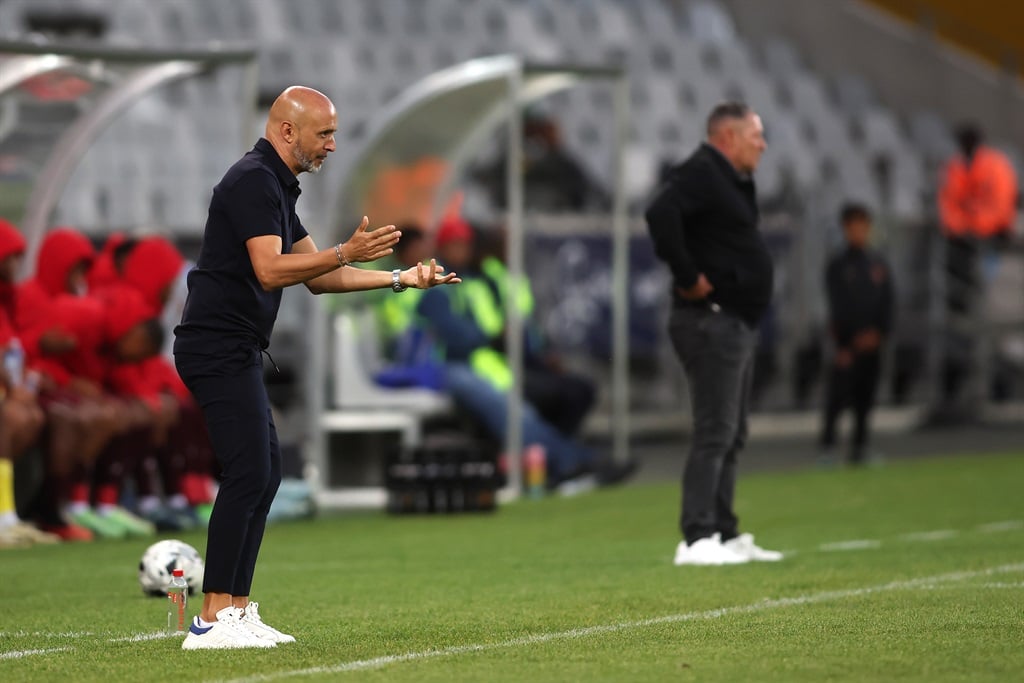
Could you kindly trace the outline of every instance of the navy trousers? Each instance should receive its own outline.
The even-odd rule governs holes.
[[[236,596],[248,596],[269,510],[281,480],[281,457],[279,443],[263,378],[262,356],[259,348],[242,349],[228,358],[176,353],[175,360],[179,374],[201,407],[215,454],[222,471],[222,478],[209,523],[203,592],[227,593]]]

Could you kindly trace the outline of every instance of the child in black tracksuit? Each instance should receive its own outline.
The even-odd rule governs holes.
[[[830,459],[836,443],[836,422],[841,412],[847,407],[853,408],[855,418],[850,461],[858,464],[865,460],[869,434],[869,416],[874,404],[881,367],[882,348],[891,327],[893,300],[893,288],[891,271],[883,256],[868,246],[872,222],[871,212],[860,204],[846,204],[840,214],[846,247],[829,261],[826,272],[829,324],[829,330],[835,349],[829,378],[821,442],[823,457]]]

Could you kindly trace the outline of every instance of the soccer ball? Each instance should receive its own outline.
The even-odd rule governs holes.
[[[165,596],[174,569],[183,569],[190,595],[202,586],[204,571],[204,564],[197,550],[191,546],[179,540],[171,539],[160,541],[150,546],[144,553],[139,563],[139,582],[143,592],[148,595],[157,596]]]

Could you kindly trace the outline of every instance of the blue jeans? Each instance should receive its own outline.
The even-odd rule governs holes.
[[[741,320],[727,313],[699,307],[674,308],[669,321],[670,338],[686,372],[693,414],[692,446],[683,475],[683,501],[680,527],[688,544],[718,532],[725,541],[738,534],[738,521],[733,508],[738,453],[743,449],[747,435],[747,415],[758,332],[750,328]]]
[[[447,391],[458,406],[479,420],[492,437],[503,442],[508,432],[507,393],[494,388],[491,384],[479,376],[466,363],[448,363],[444,366]],[[566,437],[554,427],[543,420],[531,405],[523,402],[523,445],[540,444],[546,450],[548,479],[553,480],[564,479],[580,469],[594,464],[594,454],[589,449]]]

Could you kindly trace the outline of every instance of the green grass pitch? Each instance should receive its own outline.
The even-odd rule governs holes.
[[[0,552],[0,680],[5,681],[504,681],[1024,681],[1024,455],[1000,454],[901,461],[879,469],[774,473],[746,477],[739,483],[738,506],[743,524],[766,546],[791,552],[783,563],[714,568],[672,567],[679,493],[676,484],[638,485],[568,498],[516,502],[489,516],[397,518],[376,514],[346,515],[269,527],[253,591],[266,621],[296,635],[299,642],[270,651],[182,652],[177,638],[143,638],[158,631],[166,613],[164,601],[141,596],[134,571],[147,542],[112,542]],[[181,536],[202,551],[203,535]]]

